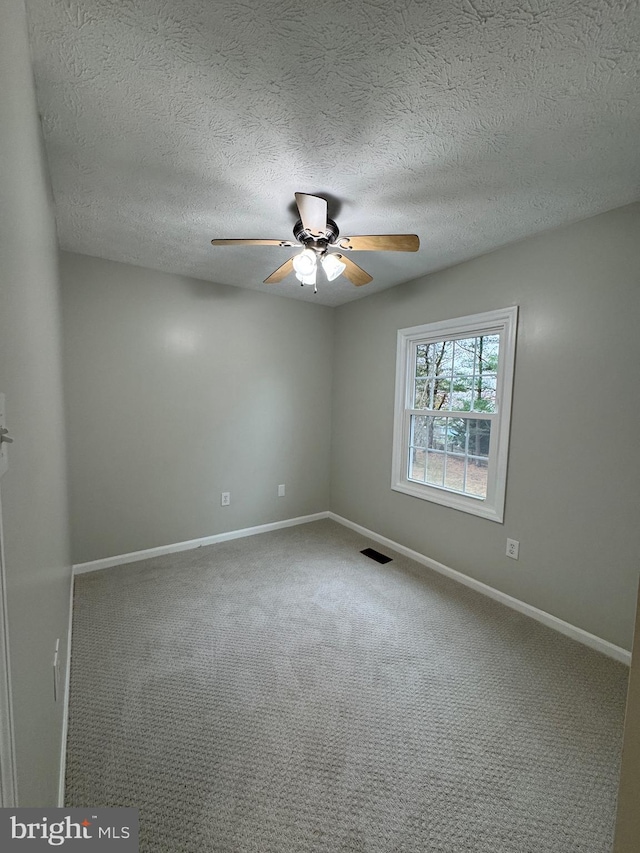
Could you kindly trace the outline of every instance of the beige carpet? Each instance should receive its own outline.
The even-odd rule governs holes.
[[[458,853],[609,853],[613,828],[627,668],[390,551],[393,562],[381,566],[358,552],[372,542],[328,520],[77,577],[76,582],[66,800],[68,806],[139,806],[142,853],[219,853]]]

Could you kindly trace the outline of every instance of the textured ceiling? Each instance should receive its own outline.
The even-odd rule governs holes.
[[[477,255],[531,234],[640,199],[640,13],[638,0],[431,0],[357,0],[308,3],[250,0],[31,0],[28,5],[36,80],[54,192],[60,244],[64,249],[215,281],[336,305]],[[374,282],[358,290],[343,278],[320,285],[317,296],[291,278],[271,287],[261,281],[292,254],[288,249],[211,247],[211,237],[261,237],[292,239],[294,191],[326,195],[342,235],[411,232],[421,236],[419,253],[355,253],[351,256],[374,276]]]

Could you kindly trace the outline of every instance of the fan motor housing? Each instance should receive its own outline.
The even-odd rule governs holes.
[[[303,227],[301,220],[299,220],[294,224],[293,232],[295,239],[306,247],[318,251],[324,251],[328,245],[334,244],[339,235],[339,230],[337,224],[332,220],[327,217],[326,224],[326,228],[322,235],[316,236],[310,231]]]

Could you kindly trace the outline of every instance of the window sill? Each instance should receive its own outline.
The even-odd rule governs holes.
[[[404,494],[481,517],[499,523],[503,523],[503,513],[498,511],[495,506],[480,498],[469,497],[445,490],[406,481],[392,483],[391,489]]]

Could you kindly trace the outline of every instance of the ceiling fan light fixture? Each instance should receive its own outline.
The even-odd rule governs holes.
[[[343,273],[346,268],[346,264],[342,262],[339,258],[332,254],[327,254],[322,259],[322,265],[328,281],[332,281],[339,277]]]
[[[293,266],[299,280],[303,280],[299,277],[309,277],[313,273],[314,281],[308,283],[315,283],[315,275],[317,263],[316,253],[310,249],[306,249],[293,258]]]
[[[296,272],[296,277],[302,284],[315,285],[316,283],[316,269],[313,269],[311,273],[304,275]]]
[[[312,285],[317,293],[317,266],[321,265],[328,281],[333,281],[342,275],[355,286],[365,285],[373,280],[371,275],[351,260],[347,253],[354,251],[378,251],[417,252],[420,246],[419,236],[413,234],[395,234],[359,235],[339,238],[338,225],[328,217],[328,202],[323,197],[297,192],[295,196],[299,217],[293,228],[294,242],[287,240],[263,239],[217,238],[210,240],[213,246],[276,246],[280,248],[292,248],[297,245],[303,250],[283,263],[264,280],[264,284],[274,284],[282,281],[293,272],[302,285]],[[340,251],[336,254],[331,249]]]

